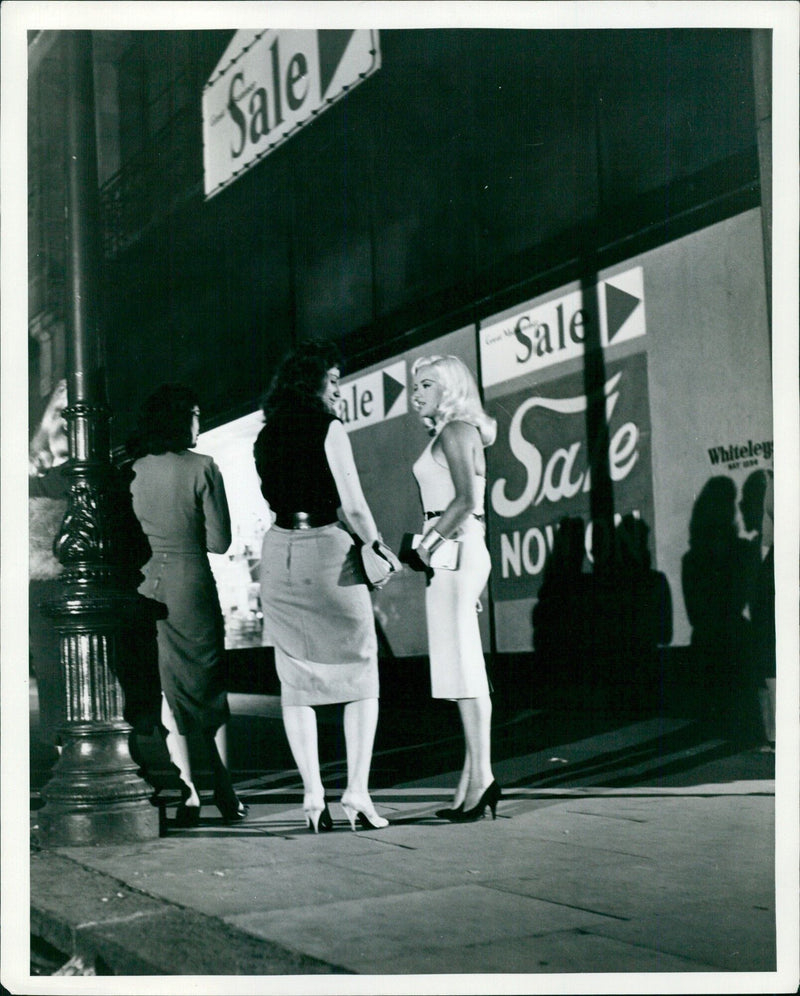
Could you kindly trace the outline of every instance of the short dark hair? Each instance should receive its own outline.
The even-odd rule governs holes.
[[[192,421],[193,409],[199,406],[198,397],[194,390],[181,383],[165,383],[156,388],[147,398],[140,409],[136,431],[126,445],[129,453],[134,459],[149,454],[162,454],[166,452],[178,452],[188,448],[192,441]]]
[[[327,372],[333,368],[342,369],[342,354],[336,343],[330,340],[307,339],[300,342],[294,349],[284,356],[274,374],[270,383],[260,402],[265,419],[279,411],[299,406],[324,408],[320,395],[324,385]]]

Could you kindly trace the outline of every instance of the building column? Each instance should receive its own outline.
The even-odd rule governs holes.
[[[771,336],[772,248],[772,53],[772,30],[753,30],[752,36],[753,76],[759,162],[766,293]]]
[[[146,840],[158,837],[158,812],[150,800],[153,790],[140,776],[127,747],[131,728],[123,718],[123,694],[115,676],[119,633],[136,607],[136,595],[125,582],[125,573],[117,565],[113,486],[101,316],[100,235],[91,32],[64,32],[67,97],[66,200],[68,269],[66,303],[67,370],[69,407],[64,411],[69,439],[69,459],[65,469],[69,484],[67,510],[54,548],[64,568],[57,593],[42,609],[52,617],[60,638],[61,663],[66,684],[67,722],[61,729],[62,753],[42,794],[46,804],[38,813],[41,841],[46,846],[84,845]]]

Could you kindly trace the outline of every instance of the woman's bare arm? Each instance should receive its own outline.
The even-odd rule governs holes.
[[[349,438],[343,424],[336,420],[331,423],[326,436],[324,447],[327,460],[336,485],[343,513],[349,525],[365,544],[370,545],[379,537],[376,525],[362,490]]]

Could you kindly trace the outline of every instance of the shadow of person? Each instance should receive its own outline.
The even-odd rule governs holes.
[[[129,485],[132,474],[129,466],[114,470],[108,489],[108,507],[112,522],[110,533],[114,539],[112,556],[119,583],[129,596],[128,608],[120,622],[120,630],[113,662],[115,675],[123,693],[123,718],[132,728],[129,738],[129,749],[132,759],[142,770],[143,777],[158,790],[162,786],[158,771],[171,766],[163,739],[165,732],[161,723],[161,687],[159,673],[156,623],[167,616],[167,606],[157,601],[143,596],[136,591],[143,578],[141,568],[151,557],[150,545],[133,510]]]
[[[649,546],[649,526],[642,520],[630,513],[623,516],[615,529],[611,556],[597,566],[592,577],[592,657],[602,678],[606,709],[613,714],[649,711],[656,703],[657,678],[659,671],[659,647],[669,644],[672,638],[673,622],[671,589],[665,574],[652,568]]]
[[[739,505],[745,530],[749,533],[756,567],[748,600],[751,625],[752,643],[750,657],[752,683],[756,690],[761,724],[760,730],[764,748],[775,749],[776,670],[775,591],[773,519],[774,511],[774,489],[772,472],[760,469],[750,474],[743,484]]]
[[[585,554],[585,526],[581,517],[565,517],[560,520],[554,538],[553,547],[545,563],[537,600],[532,612],[534,650],[538,677],[557,705],[571,705],[585,681],[590,637],[590,576],[582,571]]]
[[[708,479],[696,500],[689,525],[689,548],[682,558],[681,577],[684,602],[691,627],[691,658],[699,687],[701,707],[706,710],[706,718],[718,733],[731,740],[748,741],[753,739],[751,704],[755,697],[748,657],[751,645],[750,623],[744,614],[759,561],[752,544],[739,535],[736,520],[736,485],[730,477],[719,475]]]
[[[630,513],[620,520],[605,556],[590,573],[583,571],[585,530],[581,517],[566,517],[560,521],[532,617],[537,664],[549,678],[556,702],[578,706],[586,712],[613,718],[655,705],[659,657],[658,648],[672,639],[672,598],[666,575],[653,569],[648,545],[649,527]]]

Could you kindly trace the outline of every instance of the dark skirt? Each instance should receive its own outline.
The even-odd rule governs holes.
[[[142,570],[145,578],[138,593],[166,605],[166,618],[157,620],[158,659],[161,688],[174,715],[179,732],[185,734],[197,728],[214,732],[229,719],[229,707],[223,681],[222,658],[224,647],[224,624],[215,583],[206,554],[159,552],[154,554]]]

